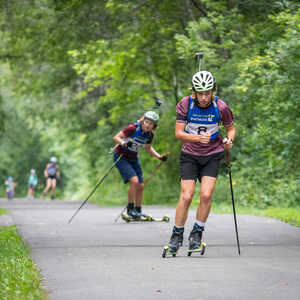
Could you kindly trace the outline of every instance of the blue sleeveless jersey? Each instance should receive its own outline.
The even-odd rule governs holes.
[[[52,176],[56,175],[56,165],[54,164],[50,164],[50,167],[49,165],[47,172],[48,170],[48,175]]]
[[[211,133],[211,140],[215,138],[219,135],[219,128],[220,116],[219,111],[217,105],[218,97],[214,98],[210,106],[206,108],[202,108],[198,107],[193,99],[189,96],[189,105],[187,117],[187,123],[185,127],[185,132],[192,134],[202,134],[206,132]]]
[[[150,141],[152,137],[150,132],[145,133],[145,132],[142,131],[141,126],[139,122],[137,122],[136,125],[138,126],[135,132],[129,137],[124,140],[131,141],[132,145],[131,143],[130,147],[127,147],[127,151],[129,152],[133,152],[137,153],[139,150],[141,148]]]

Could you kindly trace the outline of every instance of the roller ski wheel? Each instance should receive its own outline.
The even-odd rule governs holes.
[[[188,250],[188,254],[186,255],[191,256],[192,253],[201,253],[199,254],[204,255],[206,248],[206,243],[202,242],[201,243],[200,247],[195,248],[191,248],[191,245],[189,249]]]
[[[170,219],[169,216],[163,216],[162,221],[165,221],[163,222],[169,223]]]
[[[141,214],[142,221],[147,221],[151,222],[153,218],[151,215]]]
[[[162,256],[164,259],[167,255],[171,255],[172,257],[176,257],[177,251],[175,251],[169,248],[169,246],[165,246],[163,250]]]

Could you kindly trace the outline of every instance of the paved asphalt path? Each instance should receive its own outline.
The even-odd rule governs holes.
[[[145,207],[144,211],[155,216],[170,215],[171,223],[135,223],[113,222],[123,207],[98,207],[89,203],[82,209],[69,225],[68,220],[79,206],[80,202],[46,201],[37,200],[31,201],[19,199],[9,201],[1,199],[0,206],[10,210],[13,223],[17,224],[20,234],[31,249],[32,257],[39,267],[44,278],[45,289],[49,291],[50,299],[64,300],[117,299],[168,299],[172,300],[229,299],[264,299],[300,299],[300,229],[269,218],[239,215],[238,222],[241,245],[241,256],[237,256],[237,251],[233,219],[232,215],[223,215],[211,214],[208,220],[204,237],[208,245],[204,256],[194,254],[187,258],[187,236],[192,226],[192,222],[195,212],[191,211],[186,228],[184,245],[176,258],[171,257],[163,259],[161,255],[163,246],[168,242],[174,220],[174,208],[153,206]]]

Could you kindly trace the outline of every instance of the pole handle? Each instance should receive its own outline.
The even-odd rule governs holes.
[[[203,56],[203,52],[197,52],[195,55],[195,60],[196,66],[198,63],[198,71],[196,68],[196,72],[200,72],[201,71],[202,63]]]

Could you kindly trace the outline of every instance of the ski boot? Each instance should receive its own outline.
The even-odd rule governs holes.
[[[137,218],[141,221],[151,221],[151,216],[147,215],[142,213],[142,208],[141,206],[137,206],[136,205],[135,210],[137,213]]]
[[[133,221],[138,220],[139,218],[139,216],[134,207],[134,204],[133,203],[129,203],[127,206],[127,213],[123,212],[121,216],[123,220],[127,222],[127,223]]]
[[[200,227],[199,225],[195,223],[193,228],[189,236],[189,241],[188,256],[192,256],[190,255],[194,252],[200,252],[201,255],[204,255],[206,247],[206,245],[203,241],[202,243],[202,234],[204,230],[204,227]]]
[[[138,217],[138,214],[134,207],[134,203],[128,203],[127,208],[127,215],[132,218],[135,219],[139,218]]]
[[[170,239],[168,246],[165,246],[163,250],[162,257],[165,258],[168,253],[174,257],[175,257],[179,248],[182,246],[183,240],[183,236],[184,228],[177,228],[174,226],[171,238]]]
[[[138,219],[139,217],[139,215],[134,208],[132,209],[128,209],[127,212],[128,216],[129,216],[134,219]]]

